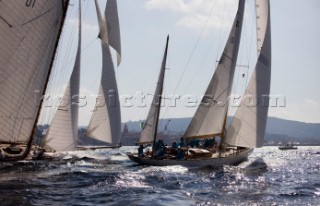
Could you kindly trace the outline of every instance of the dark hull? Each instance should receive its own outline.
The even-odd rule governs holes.
[[[184,166],[187,167],[220,167],[224,165],[235,165],[240,163],[246,160],[253,150],[254,149],[248,148],[236,154],[229,155],[224,157],[200,158],[194,159],[186,159],[182,160],[172,159],[161,159],[161,160],[150,157],[140,157],[136,154],[129,153],[127,154],[130,160],[131,160],[141,165],[163,166],[178,165]]]

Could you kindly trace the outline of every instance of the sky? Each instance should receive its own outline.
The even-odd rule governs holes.
[[[170,35],[169,50],[164,88],[165,104],[161,109],[161,118],[168,118],[191,117],[194,113],[201,98],[212,76],[225,44],[234,17],[236,13],[237,1],[233,0],[118,0],[122,50],[122,62],[116,70],[117,79],[120,97],[122,122],[141,120],[146,118],[159,73],[165,45],[166,35]],[[281,98],[277,107],[270,107],[269,116],[305,122],[320,123],[320,104],[319,85],[320,69],[318,65],[320,43],[319,39],[320,33],[320,0],[271,0],[272,61],[271,94]],[[87,106],[80,108],[79,124],[83,127],[87,125],[91,117],[99,85],[101,74],[101,49],[98,34],[97,20],[94,1],[82,1],[82,32],[81,95],[86,96]],[[71,0],[63,35],[48,91],[51,95],[62,95],[71,73],[74,61],[78,32],[78,0]],[[239,54],[238,65],[245,65],[237,68],[233,85],[233,94],[242,94],[253,70],[256,60],[254,0],[247,0],[246,11],[241,44]],[[47,107],[39,120],[43,123],[50,123],[55,111],[53,107]],[[100,9],[104,10],[106,0],[99,0]],[[167,100],[177,95],[182,97],[176,102]],[[145,104],[141,103],[142,94],[147,96]],[[129,102],[123,100],[129,96],[133,97]],[[230,115],[235,112],[236,108],[230,108]]]

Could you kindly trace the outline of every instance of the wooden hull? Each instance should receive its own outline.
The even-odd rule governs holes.
[[[235,165],[240,163],[246,160],[253,150],[254,149],[248,148],[236,154],[226,156],[226,157],[198,159],[186,159],[182,160],[170,159],[163,159],[159,160],[154,158],[140,157],[136,154],[129,153],[127,154],[130,160],[131,160],[141,165],[163,166],[178,165],[184,166],[187,167],[220,167],[224,165]]]

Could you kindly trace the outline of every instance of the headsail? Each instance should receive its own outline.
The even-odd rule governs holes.
[[[240,0],[237,13],[226,45],[215,72],[212,78],[206,91],[203,99],[189,125],[184,135],[185,138],[190,138],[195,137],[199,138],[204,137],[209,137],[222,132],[224,120],[227,112],[228,104],[228,98],[231,91],[233,78],[237,60],[239,47],[240,43],[243,20],[245,5],[245,0]]]
[[[251,79],[242,99],[241,104],[236,113],[227,132],[227,136],[226,143],[237,146],[249,147],[253,148],[263,146],[263,143],[265,132],[268,113],[271,73],[271,40],[270,17],[270,13],[269,0],[260,0],[256,2],[257,14],[257,30],[258,52],[260,52],[256,66]]]
[[[78,45],[75,63],[69,82],[67,86],[63,97],[61,101],[57,111],[53,119],[48,132],[45,138],[43,147],[57,151],[70,151],[75,150],[78,142],[78,111],[79,109],[77,104],[79,101],[80,75],[81,53],[81,1],[79,1],[79,26]]]
[[[111,31],[115,30],[119,30],[119,23],[114,23],[108,24],[106,19],[101,16],[99,7],[97,1],[95,1],[97,11],[98,19],[100,26],[100,31],[99,38],[101,39],[102,51],[102,71],[101,84],[99,90],[98,97],[98,101],[89,124],[87,131],[87,135],[95,139],[108,143],[116,145],[120,143],[121,133],[121,121],[120,104],[118,91],[115,73],[114,66],[110,49],[109,44],[113,42],[118,42],[113,44],[119,55],[120,53],[120,32],[116,32],[112,33]],[[108,0],[106,12],[111,8],[115,9],[117,8],[117,4],[115,0]],[[110,15],[110,22],[116,22],[119,17],[112,16],[112,14],[117,16],[117,12],[113,11]],[[118,60],[118,63],[120,63],[120,56]]]
[[[48,75],[50,71],[67,8],[68,0],[48,1],[7,1],[0,1],[0,43],[1,47],[0,56],[0,94],[1,98],[0,105],[0,142],[7,143],[21,143],[30,145],[32,140],[32,135],[40,110],[41,98],[47,84]]]
[[[161,97],[163,89],[164,78],[166,66],[167,54],[169,39],[169,35],[167,38],[166,46],[161,66],[160,74],[159,75],[157,85],[149,112],[146,120],[143,126],[143,129],[140,136],[139,143],[141,144],[154,142],[154,140],[156,136],[158,123],[161,104]]]
[[[106,43],[113,47],[117,53],[117,63],[118,67],[121,61],[121,47],[120,32],[119,21],[117,5],[117,1],[115,0],[108,0],[107,3],[105,11],[105,15],[104,18],[101,14],[99,6],[97,2],[97,0],[95,0],[96,8],[100,30],[99,34],[99,38]]]

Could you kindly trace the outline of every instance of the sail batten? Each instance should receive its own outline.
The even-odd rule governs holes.
[[[160,111],[161,103],[161,97],[163,89],[166,65],[167,57],[168,46],[169,40],[169,36],[168,36],[161,66],[156,88],[152,102],[149,111],[148,115],[143,127],[141,134],[140,133],[139,144],[141,144],[150,143],[155,141],[157,133],[157,129]]]
[[[230,145],[254,148],[263,146],[268,113],[271,75],[271,40],[270,17],[269,0],[261,0],[256,2],[257,21],[257,43],[257,50],[259,54],[257,63],[254,71],[243,97],[241,104],[236,113],[227,131],[226,142]],[[248,105],[247,99],[250,98],[253,100],[254,104]]]
[[[209,134],[214,134],[221,133],[223,129],[224,117],[226,116],[228,105],[228,98],[231,91],[233,78],[237,60],[241,37],[243,20],[245,7],[245,0],[240,0],[239,3],[237,14],[234,20],[233,25],[229,37],[215,72],[208,86],[204,96],[201,102],[184,135],[185,138],[193,138],[199,136],[206,136]]]
[[[66,11],[66,7],[67,0],[59,1],[36,1],[33,6],[29,5],[22,1],[0,1],[0,29],[1,33],[0,38],[1,49],[0,56],[0,94],[1,98],[0,107],[0,142],[20,143],[28,145],[25,155],[29,150],[32,140],[32,136],[39,113],[39,106],[41,103],[41,96],[44,92],[47,82],[47,78],[51,68]],[[25,24],[26,20],[30,22]]]
[[[113,145],[117,145],[120,144],[121,138],[121,117],[119,96],[114,65],[111,53],[110,46],[118,45],[114,47],[119,56],[121,52],[120,37],[120,33],[118,15],[117,8],[117,2],[114,0],[108,0],[105,12],[105,18],[101,14],[97,0],[95,2],[100,30],[99,37],[101,41],[102,53],[102,73],[100,86],[98,95],[97,104],[93,112],[87,131],[87,136]],[[119,32],[113,33],[114,29]],[[110,8],[114,9],[111,12]],[[106,18],[110,19],[107,22]]]
[[[79,109],[77,104],[79,101],[80,79],[81,55],[81,41],[82,37],[81,32],[81,1],[79,1],[79,20],[78,31],[79,29],[78,40],[76,58],[73,70],[70,79],[60,103],[56,113],[52,121],[49,129],[47,134],[45,138],[43,147],[49,150],[62,151],[70,151],[75,150],[78,143],[78,113]]]

